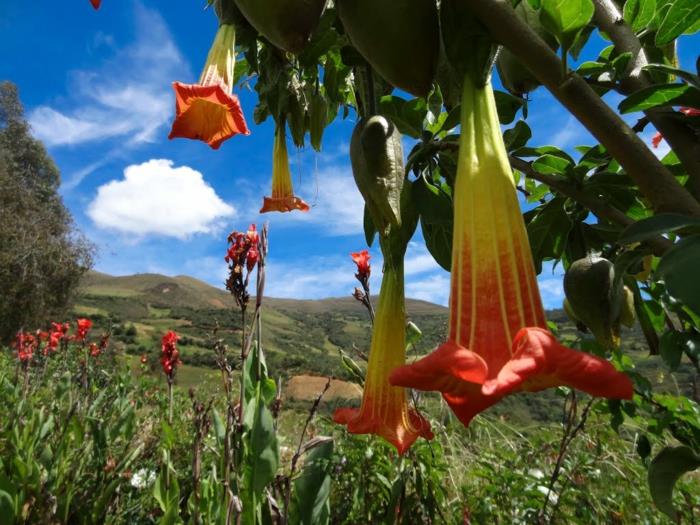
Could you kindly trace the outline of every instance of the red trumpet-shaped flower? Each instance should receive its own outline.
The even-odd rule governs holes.
[[[696,117],[700,116],[700,109],[691,108],[687,107],[682,107],[679,112],[687,116]],[[658,148],[658,147],[663,139],[664,138],[661,132],[657,132],[652,138],[651,141],[654,148]]]
[[[631,381],[604,359],[565,347],[546,329],[546,320],[539,293],[529,244],[506,151],[503,143],[491,86],[477,87],[468,76],[464,84],[460,147],[454,194],[454,219],[449,328],[448,340],[429,355],[410,365],[397,368],[389,377],[392,384],[424,390],[438,390],[465,426],[476,415],[512,392],[540,390],[564,384],[596,396],[629,399],[633,393]]]
[[[370,263],[369,261],[371,257],[369,254],[368,250],[363,250],[359,252],[355,252],[351,253],[352,260],[357,266],[357,279],[361,281],[362,279],[370,276],[371,270]]]
[[[223,141],[237,134],[250,134],[237,96],[232,94],[233,84],[233,72],[235,60],[235,27],[230,24],[221,24],[218,30],[198,84],[185,84],[178,82],[173,83],[176,99],[176,117],[169,135],[170,139],[179,137],[205,141],[212,149],[218,149]]]
[[[264,213],[273,211],[286,212],[297,210],[306,212],[310,209],[307,203],[294,195],[291,175],[287,151],[285,131],[286,126],[282,119],[277,125],[275,133],[273,157],[272,193],[271,197],[264,197],[264,201],[259,213]]]
[[[416,411],[408,407],[405,389],[390,385],[388,380],[391,370],[405,363],[405,321],[403,261],[392,267],[387,265],[383,276],[372,336],[371,346],[361,408],[340,408],[335,411],[333,418],[336,423],[346,424],[349,432],[361,434],[371,433],[382,437],[396,447],[399,453],[403,454],[419,436],[431,440],[433,436],[428,422]]]
[[[101,0],[90,0],[91,3],[95,10],[97,10],[99,9],[101,4]]]

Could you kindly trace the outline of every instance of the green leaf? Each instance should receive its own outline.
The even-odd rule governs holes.
[[[630,25],[635,33],[636,33],[646,28],[653,19],[656,11],[656,0],[627,0],[624,6],[623,15],[624,20]]]
[[[528,212],[529,215],[534,215],[527,225],[527,229],[536,268],[538,275],[542,270],[542,260],[547,259],[559,259],[564,251],[569,233],[573,223],[564,209],[565,198],[555,198],[532,212]]]
[[[642,68],[648,71],[655,71],[680,78],[699,89],[700,89],[700,76],[691,73],[665,64],[648,64]]]
[[[368,208],[366,203],[364,207],[363,218],[363,226],[365,238],[368,247],[371,247],[374,241],[377,231],[372,220],[371,215]]]
[[[658,47],[669,43],[697,23],[700,18],[700,3],[696,0],[675,0],[668,10],[656,34],[655,43]]]
[[[449,271],[451,264],[452,234],[453,224],[453,207],[452,200],[445,192],[428,182],[425,177],[421,177],[413,183],[416,207],[420,216],[421,227],[427,248],[437,263],[446,270]]]
[[[568,161],[558,156],[547,154],[543,155],[532,163],[532,168],[540,173],[545,174],[564,175],[574,166]]]
[[[590,21],[594,12],[594,7],[591,0],[543,0],[539,18],[547,30],[557,37],[564,50],[568,51],[572,46],[578,34]]]
[[[400,97],[392,95],[388,95],[380,98],[379,105],[379,112],[393,122],[396,126],[400,133],[416,138],[420,138],[422,133],[424,120],[428,112],[428,107],[425,99],[417,98],[408,101]]]
[[[665,447],[651,462],[648,472],[648,482],[652,499],[657,508],[673,519],[677,519],[677,513],[673,506],[672,497],[675,484],[682,475],[700,467],[700,456],[687,446],[679,446],[677,447]]]
[[[313,448],[307,455],[304,462],[304,468],[299,476],[294,482],[294,495],[296,515],[298,520],[293,522],[303,525],[328,525],[330,518],[330,507],[331,469],[332,465],[331,460],[334,446],[333,441],[328,440]]]
[[[503,138],[507,151],[511,151],[525,146],[528,141],[532,137],[532,133],[528,125],[523,120],[519,120],[514,127],[504,132]]]
[[[497,111],[500,123],[503,125],[511,123],[514,120],[517,113],[524,105],[524,100],[520,98],[499,90],[494,90],[494,96],[497,107]]]
[[[13,499],[10,494],[0,489],[0,516],[5,520],[7,520],[3,522],[10,524],[15,522],[15,517],[14,504]]]
[[[644,111],[650,108],[665,106],[674,106],[681,105],[693,107],[700,107],[700,91],[692,86],[685,84],[661,84],[648,87],[640,90],[634,93],[621,102],[618,106],[619,111],[624,114],[639,111]]]
[[[665,233],[672,232],[689,227],[700,228],[700,219],[688,217],[684,215],[669,213],[663,213],[636,222],[625,229],[620,236],[619,240],[620,244],[628,244],[645,241]]]
[[[694,235],[685,238],[664,255],[657,268],[656,275],[664,279],[668,292],[697,313],[700,313],[700,278],[698,278],[698,261],[700,261],[700,235]]]
[[[255,403],[250,407],[254,410],[252,426],[249,436],[246,457],[245,473],[246,481],[246,490],[260,496],[268,484],[274,479],[279,463],[279,454],[276,433],[274,427],[274,422],[271,412],[266,406],[261,396],[257,396]]]
[[[666,332],[661,336],[659,348],[661,357],[671,371],[676,371],[680,365],[681,359],[683,355],[683,348],[686,342],[685,334],[672,330]]]

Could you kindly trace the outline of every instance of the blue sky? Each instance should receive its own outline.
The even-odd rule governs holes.
[[[188,274],[221,287],[225,276],[226,234],[233,229],[245,229],[249,223],[269,220],[271,251],[267,284],[269,296],[313,298],[350,294],[355,284],[349,252],[365,248],[362,230],[362,201],[351,177],[347,147],[356,117],[336,121],[326,132],[322,152],[289,150],[297,193],[313,207],[308,214],[267,214],[261,217],[257,212],[270,186],[273,128],[269,121],[260,126],[253,125],[254,92],[238,91],[252,135],[231,138],[217,152],[200,142],[167,139],[174,110],[171,81],[196,82],[216,29],[214,13],[203,10],[204,1],[140,0],[104,0],[101,10],[95,13],[87,0],[0,2],[0,43],[3,49],[0,78],[16,82],[35,135],[44,142],[62,173],[61,192],[80,229],[98,246],[97,270],[116,275],[149,272],[171,275]],[[529,124],[533,130],[533,144],[553,144],[565,149],[595,142],[541,87],[532,96]],[[417,237],[409,248],[406,262],[407,296],[447,304],[449,275],[437,267]],[[563,298],[560,273],[546,265],[539,280],[546,307],[559,307]],[[691,69],[700,40],[696,35],[681,42],[681,62]],[[595,56],[605,44],[597,38],[586,56]],[[380,272],[376,263],[372,286],[378,291]],[[371,251],[376,262],[381,256],[376,245]],[[654,132],[650,127],[643,136],[648,140]]]

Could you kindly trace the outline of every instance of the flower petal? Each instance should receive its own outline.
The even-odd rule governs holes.
[[[604,359],[584,352],[580,352],[561,345],[551,333],[541,328],[524,328],[517,333],[513,342],[513,357],[500,371],[496,377],[483,385],[482,390],[483,395],[501,397],[517,390],[536,391],[555,386],[567,386],[581,390],[595,396],[619,399],[631,399],[633,394],[633,386],[630,379],[623,373],[616,370],[612,364]]]
[[[264,197],[263,205],[259,212],[260,213],[265,213],[274,211],[283,212],[289,212],[295,210],[299,210],[304,212],[308,212],[310,208],[308,204],[298,197],[292,195],[278,198],[272,197]]]
[[[201,140],[209,144],[212,149],[218,149],[223,141],[237,134],[250,135],[238,98],[234,95],[227,94],[220,85],[213,85],[185,84],[174,81],[173,86],[176,96],[176,117],[168,138],[172,139],[178,137]]]
[[[481,356],[451,341],[447,341],[430,354],[412,364],[399,367],[393,370],[389,378],[389,382],[394,385],[408,387],[420,390],[431,391],[435,390],[454,395],[458,395],[474,391],[473,386],[484,384],[488,375],[488,366]]]

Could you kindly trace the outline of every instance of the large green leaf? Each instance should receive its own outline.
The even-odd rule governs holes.
[[[700,2],[697,0],[675,0],[667,12],[656,34],[655,40],[655,44],[659,46],[667,44],[695,25],[700,17]]]
[[[675,231],[689,227],[700,228],[700,219],[688,217],[684,215],[669,213],[663,213],[637,222],[631,225],[624,230],[620,236],[619,241],[622,244],[629,244],[648,240],[662,234]]]
[[[514,127],[505,131],[503,135],[504,141],[506,148],[509,152],[519,148],[524,147],[532,136],[531,130],[524,120],[519,120]]]
[[[563,48],[567,51],[571,48],[579,33],[590,21],[594,12],[594,7],[591,0],[543,0],[540,15],[540,19],[547,30],[556,36]]]
[[[428,107],[424,98],[416,98],[408,101],[400,97],[392,95],[388,95],[380,98],[379,109],[380,113],[393,122],[396,126],[400,133],[416,138],[421,137],[424,120],[428,112]]]
[[[655,275],[664,279],[667,289],[671,295],[684,302],[686,306],[700,314],[700,278],[698,274],[698,261],[700,261],[700,235],[694,235],[684,239],[662,257]]]
[[[700,91],[694,87],[686,84],[661,84],[652,86],[639,90],[628,97],[619,104],[618,109],[624,114],[639,111],[644,111],[651,108],[663,106],[674,106],[681,105],[693,107],[700,107]]]
[[[656,0],[627,0],[624,6],[623,16],[625,21],[630,25],[635,32],[638,32],[646,28],[653,19],[656,11]]]
[[[260,495],[268,484],[274,479],[279,463],[279,453],[276,433],[272,414],[265,404],[261,396],[257,396],[253,403],[249,404],[247,408],[253,408],[253,420],[251,429],[249,434],[246,455],[245,475],[246,479],[246,489],[256,495]]]
[[[541,272],[543,259],[559,259],[564,251],[569,233],[573,223],[564,209],[565,198],[555,198],[529,214],[534,215],[527,225],[527,229],[537,273]]]
[[[672,498],[674,486],[679,478],[684,474],[700,467],[700,456],[687,446],[680,446],[676,447],[665,447],[651,462],[648,472],[648,480],[651,496],[657,508],[673,519],[677,519],[676,512],[673,506]]]
[[[446,270],[450,272],[451,262],[453,220],[453,206],[451,198],[443,191],[427,181],[423,176],[414,182],[415,203],[420,216],[421,227],[427,248],[437,263]]]
[[[301,473],[294,482],[294,495],[296,515],[299,525],[328,525],[330,517],[330,502],[329,498],[331,485],[331,458],[333,451],[333,441],[329,440],[314,447],[307,455],[304,462],[304,467]]]

